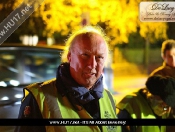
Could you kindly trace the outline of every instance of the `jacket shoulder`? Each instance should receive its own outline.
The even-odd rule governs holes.
[[[159,74],[163,74],[164,70],[165,70],[165,66],[161,66],[157,68],[151,72],[150,76],[156,75]]]
[[[40,84],[40,87],[46,86],[47,85],[51,85],[55,84],[56,80],[56,78],[52,79],[45,81],[44,82]]]
[[[125,109],[127,106],[127,105],[132,104],[134,103],[132,102],[135,102],[135,104],[138,97],[139,92],[138,94],[138,92],[134,92],[130,94],[129,94],[124,97],[123,96],[123,100],[122,98],[121,101],[117,103],[117,108],[121,110]]]
[[[46,85],[48,85],[54,82],[55,82],[56,78],[48,80],[47,81],[34,83],[29,85],[25,87],[26,89],[37,88],[42,87]]]
[[[53,79],[49,80],[46,80],[48,81],[34,83],[27,86],[23,89],[24,97],[24,98],[30,93],[34,94],[39,93],[36,91],[39,91],[44,87],[48,85],[55,85],[56,78]]]

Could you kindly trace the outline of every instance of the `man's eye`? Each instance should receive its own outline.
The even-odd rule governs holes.
[[[101,60],[105,58],[102,56],[97,56],[96,59],[99,60]]]
[[[81,56],[84,58],[86,58],[90,55],[86,54],[83,54]]]

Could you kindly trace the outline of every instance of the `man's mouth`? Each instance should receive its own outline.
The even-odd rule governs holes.
[[[86,78],[87,77],[91,77],[95,75],[95,73],[85,73]]]

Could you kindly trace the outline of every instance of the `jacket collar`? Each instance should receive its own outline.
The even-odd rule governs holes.
[[[102,81],[103,77],[102,76],[97,80],[92,89],[88,90],[88,89],[80,85],[71,77],[69,67],[70,69],[70,67],[69,63],[63,63],[58,67],[56,79],[56,86],[58,90],[62,95],[62,96],[66,95],[72,102],[73,103],[81,105],[83,105],[95,99],[99,100],[102,96],[103,90],[103,85]]]

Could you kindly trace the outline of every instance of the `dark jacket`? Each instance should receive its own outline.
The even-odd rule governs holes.
[[[173,67],[171,67],[167,65],[164,63],[163,64],[163,65],[154,70],[150,75],[150,76],[155,75],[169,76],[173,77],[174,79],[175,77],[175,68]]]

